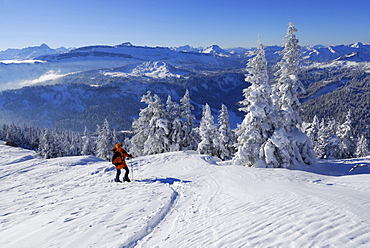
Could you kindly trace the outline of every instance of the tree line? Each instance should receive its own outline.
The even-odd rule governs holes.
[[[45,159],[68,156],[95,155],[105,159],[109,159],[109,156],[104,157],[104,154],[100,151],[99,146],[101,146],[103,141],[106,142],[107,137],[115,138],[115,132],[110,130],[107,120],[102,127],[98,126],[95,134],[91,134],[85,130],[85,133],[79,133],[68,130],[48,129],[49,128],[40,129],[36,127],[31,127],[26,125],[20,126],[3,124],[2,128],[0,130],[0,139],[5,141],[8,146],[20,147],[28,149],[35,150],[39,156]],[[110,136],[106,134],[110,131]]]
[[[370,156],[368,140],[363,133],[360,137],[356,137],[353,126],[353,116],[351,111],[349,111],[343,123],[340,123],[333,118],[326,117],[320,119],[315,115],[311,123],[304,123],[303,128],[304,132],[309,136],[313,143],[313,146],[318,158],[325,159],[335,158],[338,159],[342,159],[358,157]]]

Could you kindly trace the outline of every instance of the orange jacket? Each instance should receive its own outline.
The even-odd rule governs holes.
[[[114,151],[114,154],[112,159],[112,163],[115,165],[116,169],[121,169],[127,167],[125,160],[126,157],[130,157],[130,155],[122,149],[122,146],[119,142],[114,149],[111,151]]]

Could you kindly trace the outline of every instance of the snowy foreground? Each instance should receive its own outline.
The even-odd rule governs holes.
[[[228,165],[210,157],[192,152],[178,152],[135,158],[131,161],[136,182],[120,184],[112,182],[115,172],[110,163],[91,156],[58,158],[47,160],[38,159],[34,152],[18,148],[7,147],[0,142],[0,247],[179,247],[370,247],[370,168],[359,167],[349,173],[350,168],[357,164],[370,166],[370,158],[320,162],[320,173],[279,169],[259,169]]]

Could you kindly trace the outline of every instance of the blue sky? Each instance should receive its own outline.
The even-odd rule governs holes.
[[[370,0],[231,0],[103,0],[0,0],[0,51],[9,48],[20,48],[39,45],[45,43],[54,48],[62,46],[71,47],[99,44],[113,45],[131,41],[134,45],[155,46],[179,46],[188,44],[195,47],[217,44],[223,48],[240,47],[255,47],[258,34],[265,45],[282,45],[288,22],[292,21],[299,30],[297,34],[301,45],[311,45],[320,44],[327,45],[350,44],[356,42],[370,42]]]

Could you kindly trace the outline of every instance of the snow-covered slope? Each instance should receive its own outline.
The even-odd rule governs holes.
[[[344,60],[347,60],[360,62],[365,61],[369,61],[370,49],[370,44],[364,44],[359,42],[352,44],[348,45],[326,46],[322,46],[318,45],[314,46],[307,46],[303,47],[303,59],[310,61],[321,62],[328,62],[340,58]],[[354,59],[350,54],[356,54],[358,55],[357,59]]]
[[[115,77],[143,77],[159,79],[162,78],[169,78],[173,77],[180,78],[181,76],[185,76],[189,74],[195,74],[190,71],[179,69],[172,66],[164,62],[158,61],[150,61],[137,64],[133,64],[119,68],[112,69],[107,72],[102,73],[106,76]]]
[[[90,132],[96,130],[96,125],[101,125],[106,118],[115,130],[126,130],[130,128],[132,120],[137,117],[141,108],[146,108],[145,104],[140,103],[141,98],[148,90],[160,96],[164,104],[169,94],[177,102],[182,98],[187,88],[190,92],[192,103],[195,107],[194,113],[200,121],[202,110],[202,106],[207,103],[214,107],[217,115],[222,103],[227,104],[231,112],[238,112],[236,102],[240,100],[242,89],[249,84],[244,83],[244,75],[237,73],[214,73],[210,75],[193,75],[193,72],[174,68],[163,63],[144,63],[112,69],[102,69],[66,75],[53,80],[49,80],[49,85],[42,85],[0,92],[0,122],[34,125],[40,128],[47,127],[55,127],[83,132],[86,126]],[[235,117],[231,121],[234,128],[240,119]],[[57,77],[54,73],[48,77]],[[153,74],[157,74],[159,77],[153,78]],[[132,77],[134,72],[136,76]]]
[[[34,82],[45,82],[45,75],[55,74],[59,77],[67,74],[92,70],[114,68],[154,61],[159,61],[175,68],[182,69],[189,69],[197,71],[206,70],[214,70],[237,69],[244,68],[247,61],[254,53],[255,48],[249,49],[235,49],[230,53],[216,45],[213,45],[203,49],[186,46],[176,48],[135,46],[130,43],[125,43],[115,46],[105,46],[101,45],[81,47],[62,53],[58,50],[49,48],[45,43],[39,47],[32,47],[14,50],[10,49],[0,52],[0,90],[12,88],[17,88],[32,84]],[[359,62],[370,61],[370,44],[356,43],[351,45],[329,46],[305,46],[302,50],[302,56],[305,62],[311,64],[315,62],[329,62],[334,60]],[[279,58],[278,52],[282,50],[282,46],[266,46],[266,57],[268,61],[275,63]],[[154,74],[155,78],[159,75]],[[28,59],[23,61],[19,59]]]
[[[318,168],[309,169],[318,173],[280,169],[260,169],[226,165],[228,162],[220,162],[211,157],[191,152],[179,152],[134,158],[130,163],[132,183],[119,184],[112,182],[115,172],[110,163],[91,156],[58,158],[47,160],[38,159],[32,151],[9,147],[0,142],[0,196],[2,200],[0,207],[0,247],[24,247],[188,247],[370,247],[370,190],[370,171],[368,167],[360,167],[349,173],[350,168],[355,164],[370,165],[370,158],[321,162]]]
[[[77,48],[65,53],[45,54],[34,58],[35,64],[28,60],[26,64],[15,60],[0,61],[0,90],[12,88],[19,88],[25,86],[30,85],[34,82],[40,83],[45,76],[49,74],[56,74],[58,77],[72,73],[83,72],[100,69],[111,69],[125,66],[129,66],[156,61],[160,63],[164,63],[173,68],[184,69],[201,70],[205,69],[218,70],[241,68],[245,66],[238,59],[221,57],[203,53],[195,53],[179,52],[163,47],[148,47],[134,46],[129,43],[125,43],[117,46],[90,46]],[[154,79],[159,74],[154,73]]]

